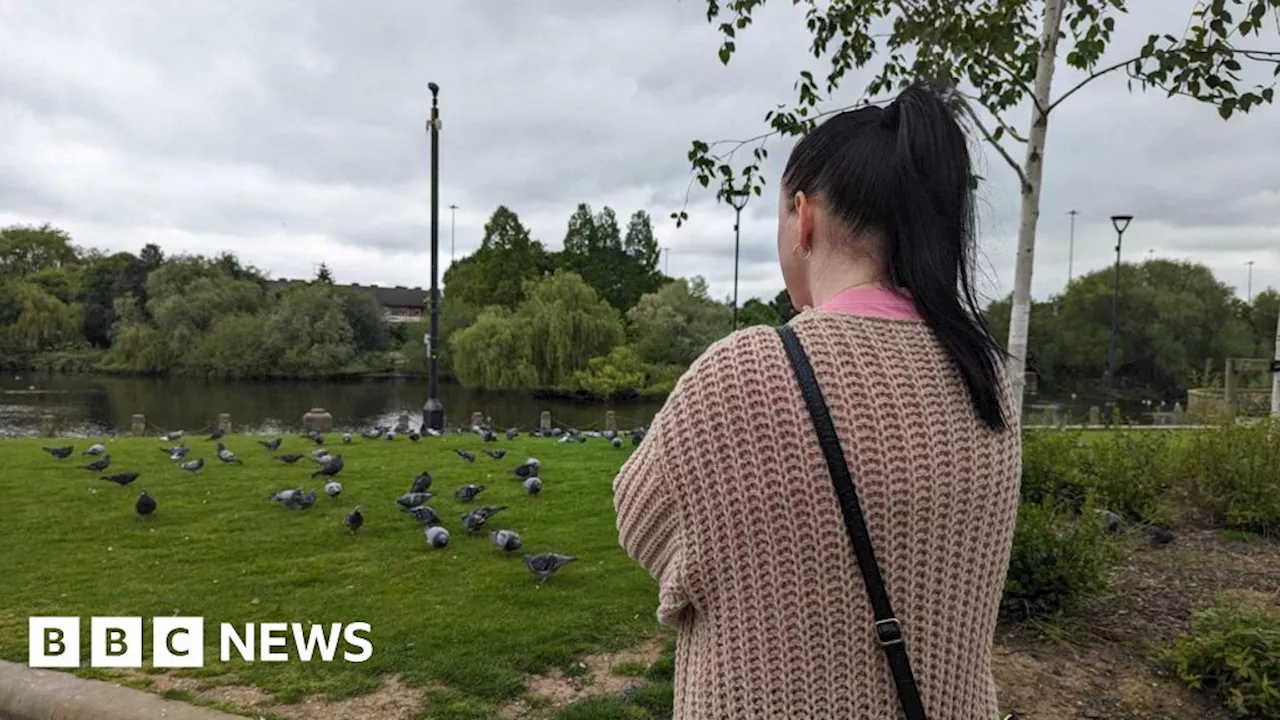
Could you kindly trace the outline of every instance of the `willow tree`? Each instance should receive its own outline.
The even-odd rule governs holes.
[[[545,388],[567,388],[573,385],[576,371],[588,368],[591,358],[605,356],[624,339],[624,328],[621,315],[578,275],[571,272],[559,271],[552,276],[528,283],[526,289],[527,299],[517,312],[517,317],[528,328],[531,360],[538,375],[539,386]]]
[[[688,154],[696,180],[705,188],[717,183],[717,200],[728,201],[744,191],[762,194],[760,170],[769,137],[803,135],[826,115],[880,100],[919,77],[957,86],[956,106],[1018,177],[1021,199],[1013,304],[1009,333],[1010,372],[1017,408],[1021,408],[1035,243],[1048,124],[1054,109],[1099,79],[1117,74],[1128,75],[1130,87],[1155,88],[1215,106],[1224,120],[1273,100],[1273,86],[1247,86],[1241,78],[1246,64],[1270,66],[1272,77],[1280,73],[1280,51],[1240,45],[1260,37],[1271,16],[1280,15],[1280,0],[1203,0],[1195,6],[1183,37],[1150,34],[1142,45],[1103,63],[1119,16],[1127,12],[1124,0],[791,0],[807,7],[804,20],[812,38],[810,54],[830,65],[821,81],[806,69],[798,74],[795,102],[764,115],[770,130],[746,141],[694,142]],[[707,18],[724,36],[718,56],[727,65],[737,48],[740,33],[753,23],[754,13],[768,0],[707,0]],[[1084,73],[1084,77],[1054,97],[1054,73],[1063,43],[1065,64]],[[840,88],[851,71],[865,68],[874,71],[860,96],[843,103]],[[1012,116],[1029,105],[1029,118],[1021,126]],[[684,209],[672,214],[678,223],[688,218]],[[751,158],[734,166],[739,151]]]
[[[501,306],[490,306],[481,312],[473,324],[454,333],[449,341],[453,359],[452,369],[457,380],[467,388],[498,390],[509,389],[530,389],[537,386],[538,377],[531,360],[530,335],[528,326],[515,317],[513,312]]]

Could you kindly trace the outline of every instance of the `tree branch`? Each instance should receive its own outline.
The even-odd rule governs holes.
[[[972,120],[979,131],[988,142],[993,146],[1016,173],[1023,188],[1028,184],[1025,172],[1022,167],[994,137],[968,103],[961,103],[965,112]]]
[[[1029,141],[1019,133],[1015,128],[1003,120],[998,112],[988,103],[973,95],[962,93],[966,98],[983,106],[991,115],[1008,136],[1012,137],[1016,141],[1025,144]]]

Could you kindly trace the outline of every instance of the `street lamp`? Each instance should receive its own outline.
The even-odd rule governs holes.
[[[456,211],[459,207],[455,204],[451,204],[449,208],[451,211],[451,264],[455,258],[455,242],[456,220]]]
[[[1073,276],[1074,235],[1076,215],[1080,212],[1073,209],[1068,212],[1070,219],[1069,251],[1068,266],[1068,280],[1067,285],[1069,286]]]
[[[740,240],[740,219],[741,213],[750,197],[750,188],[745,188],[738,190],[732,190],[727,193],[727,200],[735,210],[735,223],[734,228],[735,236],[734,279],[733,288],[732,317],[732,327],[735,332],[738,328],[738,296],[739,274]]]
[[[439,86],[431,81],[428,86],[432,96],[432,103],[427,129],[430,136],[431,162],[431,225],[430,229],[431,271],[430,295],[428,300],[430,317],[428,333],[424,341],[428,364],[429,396],[423,408],[423,427],[441,431],[444,423],[444,410],[438,396],[438,367],[437,363],[439,310],[438,265],[439,183],[439,133],[441,126],[438,107]]]
[[[1108,399],[1106,417],[1106,424],[1109,428],[1112,424],[1115,404],[1115,393],[1114,382],[1117,326],[1118,298],[1120,283],[1120,274],[1121,252],[1123,234],[1134,217],[1130,215],[1112,215],[1111,220],[1117,233],[1116,255],[1112,304],[1107,373],[1107,383]]]
[[[1248,304],[1252,305],[1252,272],[1255,261],[1251,260],[1246,263],[1248,267],[1247,301]]]

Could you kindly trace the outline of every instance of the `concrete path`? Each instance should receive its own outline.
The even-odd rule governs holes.
[[[79,678],[65,672],[35,669],[20,664],[0,661],[0,720],[244,720],[243,717],[161,698],[156,695],[106,682]]]

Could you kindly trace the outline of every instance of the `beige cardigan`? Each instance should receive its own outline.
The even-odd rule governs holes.
[[[736,720],[782,718],[861,720],[899,718],[898,702],[882,652],[872,637],[872,614],[810,418],[775,330],[758,326],[734,334],[711,347],[681,379],[640,446],[620,471],[614,486],[621,544],[659,582],[659,621],[680,631],[676,663],[675,720]],[[996,719],[996,690],[990,668],[994,632],[1017,506],[1020,470],[1019,432],[992,433],[976,419],[965,386],[930,330],[922,323],[808,311],[791,322],[809,355],[841,439],[896,614],[902,620],[909,654],[930,720]]]

